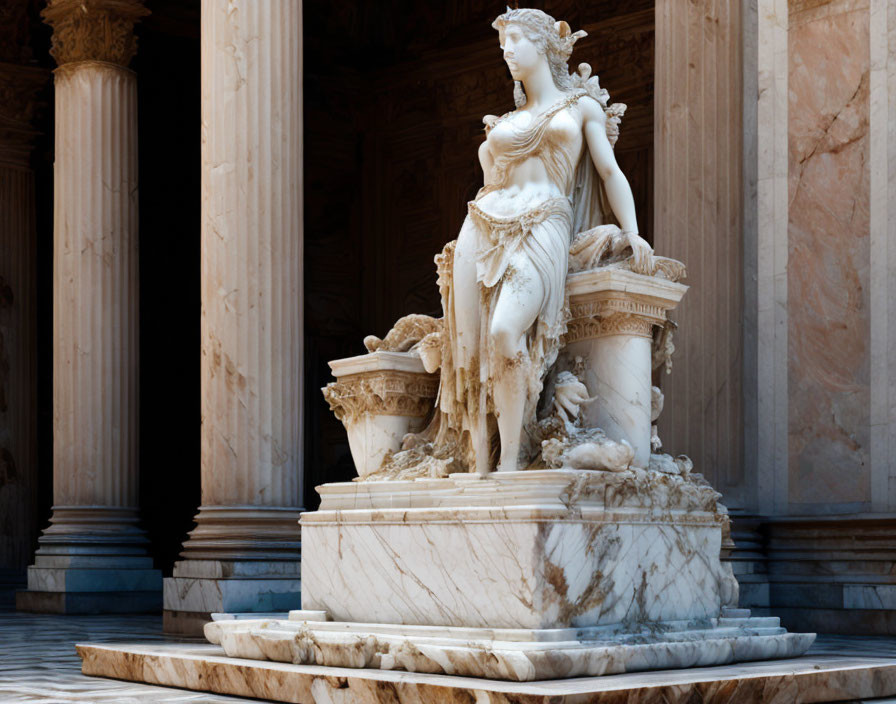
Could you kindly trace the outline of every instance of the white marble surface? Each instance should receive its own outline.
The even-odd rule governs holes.
[[[375,351],[370,353],[348,358],[333,360],[328,363],[333,373],[336,378],[367,372],[396,371],[424,374],[427,372],[419,355],[405,352],[381,351]]]
[[[326,611],[338,621],[489,627],[553,628],[715,617],[737,587],[729,568],[720,562],[721,532],[714,491],[676,476],[634,471],[614,473],[565,470],[494,473],[484,480],[457,474],[447,479],[350,483],[321,486],[322,509],[303,515],[302,607]]]
[[[594,400],[586,408],[584,415],[587,425],[601,428],[613,441],[629,441],[634,450],[633,466],[647,468],[651,452],[651,412],[652,404],[651,377],[652,363],[650,339],[633,335],[616,334],[602,336],[588,341],[589,350],[587,359],[585,384]]]
[[[425,419],[406,415],[383,415],[371,411],[362,413],[356,417],[343,419],[355,468],[360,477],[364,477],[378,470],[386,456],[399,450],[402,440],[407,433],[421,430]]]
[[[226,657],[218,647],[176,644],[136,645],[80,645],[77,650],[84,659],[84,673],[107,677],[304,704],[441,704],[449,699],[491,704],[516,704],[521,701],[550,702],[558,704],[618,704],[621,700],[643,704],[689,704],[696,701],[706,704],[786,704],[852,700],[896,694],[896,659],[871,653],[814,655],[794,660],[748,663],[741,665],[641,673],[542,682],[520,683],[441,675],[324,667],[250,661]]]
[[[617,268],[602,268],[568,274],[566,282],[567,294],[572,298],[590,295],[598,291],[617,291],[626,293],[636,298],[664,306],[668,309],[674,308],[681,300],[688,289],[687,285],[657,277],[646,276],[635,272]]]
[[[519,704],[519,697],[555,697],[551,702],[596,702],[601,691],[616,704],[621,691],[641,704],[690,704],[696,694],[701,702],[791,704],[797,694],[804,703],[824,694],[828,698],[851,699],[892,694],[895,642],[892,638],[820,637],[803,659],[710,668],[523,683],[379,670],[351,670],[232,659],[226,657],[220,647],[204,643],[166,642],[161,636],[161,619],[157,616],[67,616],[0,613],[0,700],[6,703],[56,704],[72,702],[121,704],[191,702],[243,702],[207,693],[213,691],[277,701],[336,704],[444,704],[450,696],[487,697],[488,704]],[[83,666],[73,644],[82,643]]]
[[[214,612],[285,612],[299,604],[302,584],[298,578],[280,577],[264,575],[256,578],[204,578],[176,577],[166,578],[162,604],[166,610],[206,614]]]
[[[207,624],[204,632],[210,642],[221,645],[229,657],[362,669],[402,670],[518,681],[529,681],[613,674],[654,669],[701,667],[726,663],[791,657],[803,654],[815,639],[814,634],[787,634],[776,618],[719,618],[698,624],[692,621],[663,623],[661,627],[636,629],[632,632],[619,632],[614,629],[553,629],[549,630],[437,628],[311,621],[218,621]]]
[[[381,469],[384,460],[401,449],[403,439],[409,432],[420,432],[431,415],[438,387],[438,379],[427,372],[417,352],[377,350],[364,355],[330,361],[329,365],[338,380],[321,389],[330,408],[342,422],[348,436],[349,445],[357,473],[362,478]],[[387,338],[401,331],[400,322]],[[418,319],[426,316],[410,316]]]
[[[498,495],[504,511],[511,507],[550,510],[562,515],[572,507],[601,511],[611,509],[650,509],[653,515],[662,515],[664,509],[682,519],[685,512],[693,511],[697,516],[712,513],[716,508],[717,493],[708,486],[658,473],[635,470],[618,473],[596,472],[581,470],[561,469],[557,470],[534,470],[490,474],[486,477],[465,473],[453,474],[446,478],[421,478],[409,480],[365,482],[341,482],[321,485],[316,489],[321,498],[320,511],[302,514],[302,522],[313,522],[321,512],[353,509],[446,508],[495,508]]]
[[[649,672],[524,683],[420,673],[294,665],[229,658],[217,646],[176,644],[78,645],[85,673],[107,677],[304,704],[442,704],[447,701],[474,701],[478,704],[517,704],[521,701],[563,704],[617,704],[621,701],[643,704],[754,704],[783,704],[846,701],[896,694],[896,659],[892,655],[892,643],[864,644],[842,638],[804,658],[672,671]]]

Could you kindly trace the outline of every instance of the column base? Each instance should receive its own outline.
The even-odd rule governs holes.
[[[172,577],[164,579],[164,596],[163,629],[166,634],[196,637],[202,637],[204,625],[211,620],[211,613],[287,612],[298,607],[301,602],[300,561],[240,561],[184,560],[176,563]]]
[[[153,568],[152,559],[145,554],[146,536],[137,525],[137,509],[87,506],[83,507],[55,507],[50,525],[39,539],[40,547],[35,556],[35,563],[27,571],[27,590],[16,593],[16,610],[49,613],[137,613],[158,612],[161,607],[162,576],[160,571]]]
[[[195,519],[197,527],[190,532],[179,561],[175,563],[172,577],[164,580],[164,632],[173,635],[201,637],[204,624],[211,620],[211,613],[286,612],[300,607],[301,547],[298,520],[302,509],[297,507],[272,507],[245,505],[201,506]]]
[[[158,613],[163,605],[161,591],[157,589],[150,591],[52,592],[46,591],[20,591],[16,593],[16,610],[24,612],[66,614],[117,614]]]

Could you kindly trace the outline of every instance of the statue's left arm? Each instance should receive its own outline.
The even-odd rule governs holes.
[[[627,179],[619,167],[606,132],[606,115],[602,107],[590,97],[582,97],[579,103],[582,111],[584,134],[591,158],[602,181],[611,207],[632,248],[636,269],[647,268],[652,249],[638,233],[638,229],[633,195]]]

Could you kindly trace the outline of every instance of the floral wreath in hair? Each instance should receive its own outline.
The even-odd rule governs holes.
[[[507,24],[518,24],[533,32],[535,36],[529,39],[550,55],[552,52],[564,61],[568,60],[573,50],[573,46],[578,39],[588,36],[586,31],[582,30],[572,33],[569,24],[564,21],[556,21],[549,15],[539,10],[524,8],[513,9],[508,6],[505,13],[496,18],[492,25],[499,33],[499,36],[503,44],[504,31]]]
[[[498,31],[500,40],[503,45],[505,28],[509,24],[517,24],[527,30],[526,36],[545,54],[548,59],[554,81],[560,89],[566,91],[583,90],[603,107],[607,115],[607,132],[611,145],[615,146],[619,132],[619,125],[627,106],[621,103],[609,104],[609,92],[600,87],[598,76],[591,76],[591,66],[587,63],[579,63],[576,73],[570,74],[567,62],[572,53],[576,41],[588,35],[584,30],[573,32],[566,21],[555,21],[553,17],[540,10],[525,8],[512,9],[508,6],[505,13],[496,18],[492,25]],[[515,80],[514,99],[517,108],[522,107],[526,100],[521,83]],[[489,114],[483,118],[487,131],[499,118]]]

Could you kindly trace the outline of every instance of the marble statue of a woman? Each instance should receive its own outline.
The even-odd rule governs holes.
[[[599,225],[617,222],[633,255],[633,270],[645,266],[653,251],[639,235],[631,187],[616,162],[608,134],[607,97],[585,63],[571,76],[566,64],[575,43],[585,32],[571,33],[569,25],[535,9],[510,9],[494,21],[505,60],[514,80],[517,109],[501,117],[486,116],[486,138],[478,151],[485,182],[470,207],[456,243],[450,243],[438,259],[444,316],[440,342],[440,389],[436,418],[427,430],[404,446],[426,447],[426,454],[452,460],[453,471],[514,471],[526,465],[538,448],[533,429],[545,375],[556,358],[566,321],[565,288],[572,236]]]
[[[501,117],[486,117],[486,139],[479,152],[485,179],[458,236],[436,258],[444,317],[409,315],[399,320],[384,338],[366,337],[367,354],[329,362],[336,378],[323,393],[346,428],[358,480],[319,485],[320,509],[302,514],[302,608],[285,620],[212,621],[204,633],[229,656],[348,668],[371,668],[524,681],[710,665],[803,654],[815,635],[786,633],[775,619],[752,617],[738,605],[738,584],[729,562],[720,560],[729,525],[727,511],[687,457],[662,453],[654,427],[664,401],[650,374],[671,361],[669,317],[685,293],[683,263],[657,256],[638,234],[632,193],[612,154],[621,106],[610,104],[586,64],[570,75],[566,64],[579,33],[536,9],[509,10],[495,21],[505,58],[516,84],[517,109]]]

